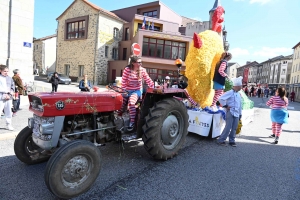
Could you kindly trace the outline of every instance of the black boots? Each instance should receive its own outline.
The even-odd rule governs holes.
[[[279,137],[277,136],[276,135],[274,142],[270,143],[273,144],[278,144]]]
[[[275,137],[275,134],[273,134],[268,137],[273,138]]]

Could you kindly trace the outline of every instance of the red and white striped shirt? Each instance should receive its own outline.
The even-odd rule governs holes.
[[[282,98],[279,96],[273,96],[267,101],[266,105],[269,106],[271,106],[272,109],[278,109],[287,108],[288,104],[288,99],[286,98],[285,97],[283,101]]]
[[[147,85],[151,88],[155,87],[154,86],[154,83],[146,71],[145,68],[140,67],[141,78],[139,80],[138,76],[138,72],[136,72],[130,69],[130,67],[126,67],[123,72],[122,79],[122,85],[121,87],[126,90],[140,90],[142,87],[142,79],[144,79]]]
[[[225,71],[227,63],[224,61],[223,61],[220,66],[218,71],[221,76],[225,77],[228,75],[223,71]]]

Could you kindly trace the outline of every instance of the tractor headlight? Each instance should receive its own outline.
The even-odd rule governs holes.
[[[34,119],[32,118],[28,118],[28,126],[29,128],[33,128],[34,126]]]
[[[41,124],[39,127],[39,131],[42,135],[43,133],[43,128]]]

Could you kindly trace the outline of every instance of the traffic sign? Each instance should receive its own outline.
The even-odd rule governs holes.
[[[132,46],[131,45],[133,55],[139,56],[141,51],[140,45],[137,43],[133,43]]]

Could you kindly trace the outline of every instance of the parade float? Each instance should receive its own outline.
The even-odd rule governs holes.
[[[215,3],[212,15],[212,26],[211,30],[207,30],[198,34],[194,33],[193,41],[191,43],[185,62],[186,67],[184,74],[188,79],[188,86],[186,89],[191,97],[199,106],[192,106],[188,100],[183,100],[188,110],[189,120],[189,126],[188,131],[203,136],[208,136],[214,138],[219,136],[225,126],[225,119],[226,115],[225,111],[222,107],[218,106],[211,107],[215,92],[213,88],[213,79],[216,67],[221,58],[222,53],[224,52],[224,48],[222,36],[222,23],[224,20],[223,16],[225,12],[223,8],[219,3]],[[241,121],[242,121],[244,126],[253,120],[254,113],[253,106],[254,104],[241,89],[240,94],[242,98],[242,118],[238,126],[237,133],[239,133],[242,125]],[[231,80],[227,79],[225,85],[225,92],[233,88]]]

